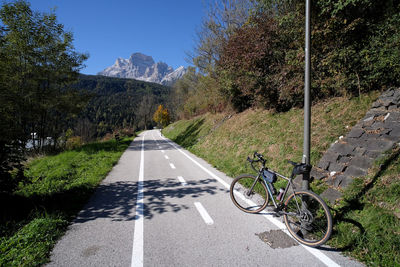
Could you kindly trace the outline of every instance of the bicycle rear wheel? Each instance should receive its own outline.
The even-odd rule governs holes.
[[[332,217],[328,207],[324,201],[319,196],[313,192],[307,191],[300,191],[289,196],[285,203],[284,212],[284,221],[291,235],[299,242],[308,246],[315,247],[322,245],[329,239],[332,231]]]
[[[233,202],[239,209],[245,212],[250,213],[257,213],[263,210],[267,206],[269,198],[265,184],[259,178],[258,182],[253,175],[245,174],[234,179],[231,185],[230,190],[230,195]]]

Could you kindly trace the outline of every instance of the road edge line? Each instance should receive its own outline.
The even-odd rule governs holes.
[[[177,146],[170,140],[166,138],[160,134],[161,138],[163,138],[180,152],[211,176],[218,181],[228,189],[230,188],[229,184],[219,177],[203,166]],[[321,262],[327,266],[332,267],[336,267],[341,265],[338,264],[329,257],[317,249],[306,246],[300,243],[298,244],[308,251],[314,256],[320,260]],[[264,217],[277,226],[281,229],[280,225],[285,225],[271,215],[264,215]],[[292,238],[293,238],[287,230],[286,227],[282,229],[287,234]]]
[[[138,188],[136,204],[135,211],[135,219],[134,234],[132,252],[131,267],[143,267],[143,227],[144,221],[143,223],[144,207],[144,191],[143,193],[144,181],[144,138],[146,134],[144,134],[142,138],[140,164],[138,182]]]

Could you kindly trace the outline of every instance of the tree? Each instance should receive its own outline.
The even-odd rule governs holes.
[[[150,94],[147,94],[142,97],[142,100],[139,105],[137,109],[137,113],[139,122],[139,127],[141,126],[144,130],[151,126],[151,117],[154,111],[154,96]]]
[[[86,104],[87,98],[77,91],[67,86],[78,78],[79,71],[83,66],[83,62],[87,59],[87,55],[75,52],[72,43],[73,38],[72,33],[64,31],[64,26],[58,23],[54,13],[41,13],[32,11],[28,2],[21,0],[3,4],[0,10],[1,25],[0,30],[0,129],[0,149],[1,153],[0,168],[1,183],[10,178],[9,169],[18,166],[25,147],[25,143],[36,133],[38,144],[37,150],[42,148],[41,142],[48,137],[52,137],[56,146],[56,140],[67,128],[68,119],[76,115]]]
[[[164,105],[159,105],[157,109],[153,115],[153,119],[157,124],[163,126],[161,127],[166,127],[170,122],[170,117],[169,113],[167,109],[162,106]]]

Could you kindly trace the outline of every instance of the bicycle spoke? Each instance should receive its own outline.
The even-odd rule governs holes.
[[[256,177],[250,176],[240,176],[232,182],[230,190],[230,194],[233,202],[238,208],[246,212],[250,213],[254,213],[259,212],[264,209],[267,204],[268,200],[268,196],[266,190],[265,185],[259,182],[256,182]],[[253,187],[253,190],[249,189]]]
[[[296,195],[290,196],[286,203],[284,216],[286,224],[290,233],[300,242],[312,246],[323,244],[329,237],[331,232],[332,222],[331,216],[327,207],[318,197],[309,192],[297,192]]]

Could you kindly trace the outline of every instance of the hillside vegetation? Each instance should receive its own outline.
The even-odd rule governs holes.
[[[171,88],[159,84],[131,79],[118,78],[95,75],[82,75],[81,73],[77,82],[70,86],[91,96],[90,100],[73,124],[75,134],[82,137],[83,139],[90,140],[96,137],[101,137],[108,133],[121,129],[140,129],[151,128],[156,125],[152,118],[159,104],[165,105],[168,101]]]
[[[268,159],[268,167],[283,173],[290,174],[290,166],[284,160],[301,161],[302,156],[303,126],[303,110],[294,108],[286,112],[278,113],[260,109],[249,109],[243,112],[231,114],[223,113],[212,114],[208,113],[189,120],[180,120],[170,125],[163,130],[163,134],[206,160],[215,167],[233,177],[239,174],[252,172],[245,159],[255,151],[263,153]],[[335,222],[334,232],[329,244],[361,260],[369,265],[392,266],[398,264],[400,245],[400,228],[399,215],[400,209],[396,201],[400,192],[399,150],[388,151],[387,156],[377,163],[369,176],[356,181],[344,194],[344,200],[336,206],[331,207]],[[347,99],[343,97],[336,97],[312,106],[311,163],[316,164],[330,145],[342,135],[346,134],[365,114],[380,92],[372,92],[357,98]],[[310,185],[315,192],[320,193],[328,187],[319,181],[315,181]],[[278,183],[277,187],[284,186]]]
[[[264,108],[282,111],[287,111],[293,107],[302,107],[304,93],[305,1],[295,0],[220,0],[211,3],[200,27],[191,56],[193,66],[182,79],[174,85],[175,99],[182,118],[188,118],[208,112],[226,112],[230,109],[241,112],[248,108]],[[310,87],[312,99],[319,100],[340,96],[355,96],[382,88],[398,87],[400,82],[400,1],[345,0],[337,1],[316,0],[311,2],[311,83]]]

